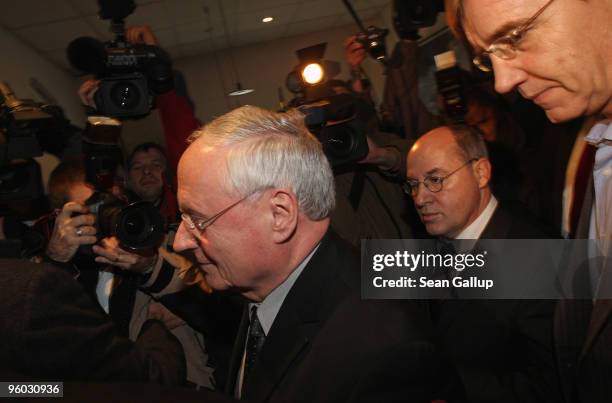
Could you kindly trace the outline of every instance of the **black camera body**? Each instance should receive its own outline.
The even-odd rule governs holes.
[[[111,30],[115,36],[112,41],[104,43],[89,37],[80,37],[70,43],[67,50],[67,56],[73,66],[82,72],[95,74],[101,81],[99,89],[95,96],[97,111],[100,115],[121,118],[138,118],[146,116],[154,105],[153,101],[155,96],[169,91],[173,86],[173,75],[170,58],[167,53],[157,46],[130,44],[125,37],[125,27],[123,19],[135,9],[133,1],[110,0],[99,1],[101,18],[111,20]]]
[[[85,172],[85,181],[95,189],[94,194],[85,202],[91,213],[96,215],[97,235],[99,239],[114,236],[118,239],[121,247],[132,252],[146,253],[157,249],[163,240],[165,232],[165,222],[158,210],[153,204],[144,201],[136,202],[131,202],[125,198],[121,198],[112,194],[112,189],[116,172],[123,158],[118,142],[121,131],[121,125],[114,119],[90,117],[88,121],[88,125],[83,135],[83,145]]]
[[[299,106],[298,109],[305,114],[305,122],[310,131],[318,138],[332,167],[336,167],[359,161],[366,157],[369,151],[364,123],[358,116],[357,98],[348,94],[338,94],[319,101]]]
[[[66,135],[69,123],[65,117],[61,108],[55,105],[40,103],[27,99],[20,99],[15,96],[8,84],[0,81],[0,203],[15,202],[35,199],[43,195],[43,191],[40,168],[32,158],[43,155],[43,151],[57,151],[62,149],[66,142]]]
[[[137,253],[143,253],[155,251],[161,244],[165,235],[163,219],[154,205],[143,201],[130,203],[107,192],[96,192],[85,202],[91,213],[96,215],[97,237],[100,239],[113,236],[118,239],[120,247],[129,251]]]
[[[388,29],[380,28],[373,26],[369,26],[366,30],[358,33],[356,37],[357,41],[362,44],[366,52],[372,57],[378,61],[384,63],[387,57],[385,40],[389,32]]]

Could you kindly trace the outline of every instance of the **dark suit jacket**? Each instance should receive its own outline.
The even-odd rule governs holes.
[[[559,399],[552,340],[552,315],[555,301],[537,300],[446,300],[433,303],[432,310],[438,335],[458,369],[465,387],[469,402],[477,403],[497,403],[552,402],[557,403]],[[547,238],[546,232],[539,228],[530,220],[499,205],[481,236],[481,239]]]
[[[612,396],[612,299],[597,299],[595,303],[590,299],[568,299],[559,301],[556,308],[554,333],[558,364],[561,376],[565,401],[569,403],[598,403],[609,402]],[[591,176],[586,190],[578,225],[576,238],[589,239],[589,227],[594,195],[593,181]],[[588,265],[582,265],[575,271],[565,272],[564,284],[569,284],[573,293],[578,288],[590,287]],[[612,259],[608,258],[607,265],[602,275],[600,287],[612,287]]]
[[[134,343],[118,336],[112,322],[91,299],[77,282],[64,272],[51,266],[13,259],[0,259],[0,357],[0,364],[6,373],[20,374],[20,379],[29,379],[73,381],[106,381],[157,382],[173,385],[181,384],[185,377],[185,362],[180,342],[157,321],[149,321],[144,325],[138,340]]]
[[[243,389],[242,398],[255,402],[342,402],[373,401],[430,402],[437,399],[455,401],[454,394],[459,395],[457,381],[449,364],[443,360],[428,339],[425,312],[421,306],[410,305],[404,310],[392,301],[362,301],[359,292],[359,260],[349,247],[332,232],[328,233],[288,294],[267,336],[263,347]],[[247,324],[244,320],[235,347],[230,373],[228,392],[233,394],[245,342]]]

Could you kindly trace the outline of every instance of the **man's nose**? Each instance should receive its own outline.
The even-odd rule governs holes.
[[[520,67],[518,58],[507,60],[492,56],[492,60],[495,82],[495,89],[499,94],[507,93],[511,91],[527,80],[527,73]]]
[[[178,252],[197,248],[197,242],[194,236],[186,227],[185,223],[181,222],[178,229],[174,239],[173,246],[174,251]]]
[[[413,191],[413,193],[412,197],[415,204],[415,207],[419,208],[424,206],[425,205],[426,205],[430,198],[430,192],[423,183],[418,183],[416,190]]]

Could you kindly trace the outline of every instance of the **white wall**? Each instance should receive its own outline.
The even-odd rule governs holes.
[[[270,109],[277,109],[279,105],[278,88],[281,87],[287,102],[293,95],[285,88],[286,76],[298,62],[295,50],[322,42],[327,42],[325,59],[340,62],[342,66],[342,71],[338,78],[348,78],[348,69],[344,62],[343,40],[357,30],[353,24],[335,29],[296,36],[229,50],[224,50],[190,58],[180,59],[174,65],[185,75],[191,96],[196,104],[196,115],[205,122],[240,105],[251,104]],[[254,88],[256,92],[238,97],[230,97],[226,94],[236,87],[236,78],[232,64],[232,53],[237,72],[243,87]],[[382,84],[382,70],[376,71],[378,67],[376,62],[368,60],[365,67],[375,73],[371,76],[379,88]]]
[[[85,120],[83,110],[76,94],[79,82],[63,70],[49,62],[6,30],[0,26],[0,50],[2,57],[0,64],[0,80],[8,83],[18,98],[28,98],[38,101],[42,101],[39,95],[29,85],[30,78],[35,78],[44,86],[63,108],[66,115],[71,121],[82,127]]]
[[[298,63],[295,50],[322,42],[328,42],[325,59],[339,62],[343,69],[337,78],[348,79],[348,69],[344,62],[344,52],[343,43],[346,37],[358,31],[354,23],[333,29],[295,36],[203,55],[175,60],[174,66],[185,74],[190,94],[196,106],[196,115],[202,122],[206,122],[240,105],[249,104],[277,110],[279,103],[277,88],[281,87],[287,102],[293,96],[285,87],[286,74]],[[4,29],[0,28],[0,50],[5,56],[0,64],[0,80],[7,81],[19,97],[39,99],[38,95],[29,87],[28,80],[33,77],[40,81],[57,99],[71,121],[80,126],[84,125],[84,112],[75,93],[82,79],[76,79],[43,58]],[[153,112],[148,118],[137,121],[125,121],[123,132],[123,142],[128,150],[144,141],[155,141],[163,143],[163,133],[157,112]],[[384,87],[384,77],[382,65],[368,57],[362,66],[372,81],[374,99],[379,101]],[[397,39],[391,21],[391,7],[387,6],[376,19],[365,21],[366,25],[375,25],[388,28],[390,33],[387,39],[388,52],[391,52]],[[236,78],[232,64],[232,58],[243,86],[256,89],[254,93],[238,97],[230,97],[226,95],[236,86]],[[436,31],[443,21],[441,14],[436,27],[429,31]]]
[[[285,38],[247,46],[221,50],[197,56],[175,60],[174,67],[183,73],[187,82],[189,93],[195,104],[197,118],[205,123],[241,105],[250,104],[274,110],[279,108],[278,88],[281,87],[286,101],[291,99],[292,95],[285,87],[286,76],[298,62],[295,50],[322,42],[327,42],[325,59],[340,62],[343,69],[337,78],[348,79],[348,68],[344,63],[344,50],[343,43],[346,37],[355,33],[357,29],[353,23],[339,28]],[[163,134],[157,113],[153,112],[146,120],[125,123],[123,132],[124,143],[128,149],[143,141],[163,141]],[[378,62],[369,59],[364,62],[364,68],[373,82],[375,97],[382,92],[384,81],[381,67]],[[232,63],[232,57],[243,87],[256,89],[253,93],[237,97],[231,97],[227,94],[236,87],[236,77]],[[381,19],[366,21],[366,24],[384,25]]]

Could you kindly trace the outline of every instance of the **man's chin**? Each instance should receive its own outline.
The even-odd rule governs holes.
[[[158,200],[161,196],[161,191],[155,190],[147,191],[146,189],[141,192],[138,195],[141,199],[145,201],[154,202]]]
[[[580,107],[580,105],[572,105],[565,104],[563,105],[555,106],[548,108],[543,108],[546,115],[551,122],[556,124],[557,123],[565,122],[589,114],[585,107]]]

